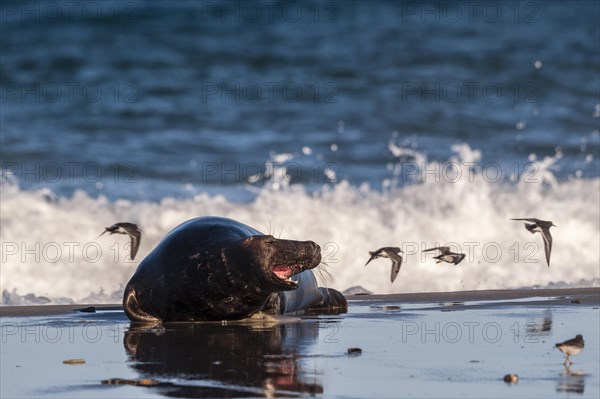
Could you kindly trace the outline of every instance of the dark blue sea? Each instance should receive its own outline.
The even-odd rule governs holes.
[[[230,1],[1,1],[1,86],[2,240],[5,244],[1,282],[6,304],[27,293],[80,300],[90,294],[105,301],[104,292],[117,292],[135,267],[111,252],[108,239],[96,241],[104,255],[93,263],[80,249],[67,258],[66,242],[91,243],[105,226],[121,220],[139,222],[145,233],[139,258],[145,256],[165,233],[183,220],[208,214],[234,217],[267,232],[318,241],[326,250],[336,289],[358,284],[377,292],[518,287],[598,281],[600,222],[600,4],[596,1]],[[445,269],[417,255],[404,266],[397,282],[390,286],[387,262],[363,268],[366,251],[388,244],[407,242],[429,245],[448,242],[479,242],[469,267]],[[535,216],[557,223],[552,267],[548,270],[542,255],[512,248],[513,241],[541,241],[507,218]],[[55,282],[57,271],[85,283]],[[497,260],[489,249],[481,250],[492,241],[502,250]],[[25,254],[39,243],[38,259]],[[521,264],[528,258],[541,260],[533,266]]]

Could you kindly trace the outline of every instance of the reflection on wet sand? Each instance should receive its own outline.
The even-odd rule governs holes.
[[[318,324],[313,322],[297,322],[258,327],[251,325],[224,325],[213,323],[175,323],[152,328],[138,327],[132,324],[124,339],[124,345],[130,361],[130,366],[144,378],[168,382],[148,389],[157,389],[161,395],[176,397],[222,397],[241,396],[260,397],[301,396],[323,393],[322,370],[303,370],[299,353],[306,353],[306,347],[315,343],[318,337]]]
[[[531,322],[527,323],[526,328],[528,334],[533,335],[547,335],[551,332],[553,320],[552,322],[552,313],[550,309],[547,309],[544,315],[543,321],[539,322]]]
[[[557,392],[572,392],[582,394],[584,393],[585,385],[585,379],[586,373],[579,371],[573,370],[568,366],[564,365],[565,369],[558,381],[556,389]]]

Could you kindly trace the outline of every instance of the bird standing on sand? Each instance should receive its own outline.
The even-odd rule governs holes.
[[[117,223],[109,227],[106,227],[104,232],[101,233],[99,237],[108,232],[112,235],[113,234],[125,234],[130,236],[131,240],[131,247],[130,252],[131,260],[135,259],[141,240],[141,231],[136,224],[123,222],[125,223]]]
[[[466,255],[462,253],[454,253],[450,251],[450,247],[436,247],[434,248],[426,249],[421,252],[427,252],[436,250],[440,250],[441,254],[433,258],[436,259],[436,263],[444,262],[449,263],[453,263],[451,264],[457,265],[464,259]]]
[[[404,253],[401,249],[397,247],[384,247],[374,251],[369,251],[371,256],[365,265],[366,266],[374,259],[382,257],[387,258],[392,260],[391,277],[391,282],[394,282],[398,274],[403,260],[399,253]]]
[[[514,218],[510,220],[521,221],[527,221],[531,223],[525,223],[526,229],[532,234],[539,232],[542,236],[544,241],[545,251],[546,258],[548,267],[550,266],[550,257],[552,246],[552,238],[550,232],[550,227],[558,227],[550,221],[544,221],[539,219],[533,218]]]
[[[570,367],[573,363],[570,359],[570,355],[575,355],[579,353],[584,347],[584,341],[582,335],[576,335],[576,337],[572,339],[556,344],[555,347],[559,349],[563,353],[567,355],[563,364],[568,367],[566,362],[568,362]]]

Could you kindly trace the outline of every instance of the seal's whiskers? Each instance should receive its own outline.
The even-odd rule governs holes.
[[[331,273],[326,269],[330,267],[330,265],[323,261],[321,261],[319,265],[314,269],[313,270],[318,278],[318,280],[322,283],[324,287],[328,288],[328,283],[332,281],[333,281],[333,277]]]

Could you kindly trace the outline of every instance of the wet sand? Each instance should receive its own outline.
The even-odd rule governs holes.
[[[95,305],[96,313],[76,312],[87,305],[62,306],[1,307],[1,397],[246,397],[287,397],[310,396],[335,397],[533,397],[599,397],[600,390],[600,288],[583,289],[517,290],[361,296],[349,296],[349,313],[340,315],[302,315],[286,318],[279,322],[223,323],[176,323],[147,327],[137,327],[130,324],[119,305]],[[586,348],[572,359],[574,363],[570,369],[564,369],[562,354],[553,347],[557,343],[573,337],[582,333]],[[105,384],[101,382],[120,377],[121,382],[147,381],[145,386]],[[514,384],[503,383],[502,377],[508,373],[518,374],[520,380]],[[361,355],[347,355],[347,348],[362,348]],[[62,364],[68,359],[84,359],[84,364]]]

